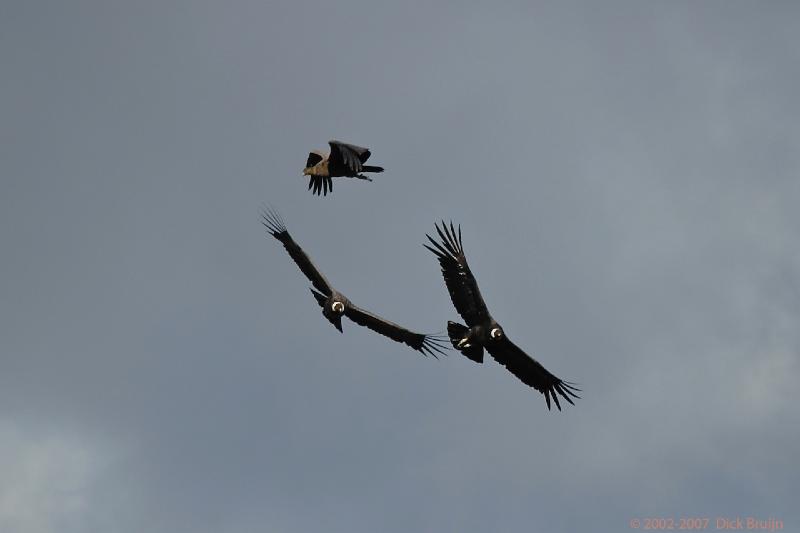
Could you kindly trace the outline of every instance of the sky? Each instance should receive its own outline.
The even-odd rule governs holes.
[[[797,529],[800,348],[800,121],[800,6],[790,2],[531,2],[209,1],[73,2],[4,0],[0,6],[0,527],[3,533],[407,532],[615,532],[632,530],[631,519],[708,518],[776,518]],[[337,288],[357,304],[418,332],[441,332],[456,316],[433,255],[421,246],[437,219],[461,224],[466,254],[491,312],[512,340],[559,377],[579,383],[583,398],[560,413],[490,358],[480,366],[455,352],[436,361],[346,321],[342,335],[323,319],[298,268],[258,222],[262,202],[280,211],[292,235]],[[387,168],[371,182],[338,179],[327,198],[312,196],[301,173],[307,154],[334,138],[371,147],[372,163]]]

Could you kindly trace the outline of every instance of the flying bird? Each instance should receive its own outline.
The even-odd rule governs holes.
[[[427,335],[413,332],[355,305],[333,287],[298,244],[292,238],[279,214],[273,210],[264,208],[261,213],[262,223],[271,235],[283,244],[290,256],[313,285],[310,289],[324,316],[335,328],[342,332],[342,317],[345,316],[357,324],[368,328],[395,341],[403,343],[424,354],[438,358],[436,353],[446,355],[443,349],[448,349],[443,339],[433,335]]]
[[[325,195],[332,190],[332,177],[342,177],[357,178],[372,181],[370,177],[363,175],[362,172],[370,172],[379,173],[384,171],[383,167],[365,165],[371,154],[370,149],[334,140],[328,142],[331,151],[327,154],[317,151],[310,152],[302,175],[310,177],[308,188],[314,194]]]
[[[482,364],[484,348],[499,362],[524,383],[544,394],[549,410],[551,406],[551,396],[560,411],[559,395],[569,403],[574,405],[572,398],[580,398],[575,393],[580,391],[573,384],[562,380],[552,374],[508,339],[503,329],[489,313],[463,251],[460,225],[457,233],[451,221],[449,229],[443,220],[440,228],[437,223],[436,230],[442,242],[438,242],[429,235],[425,235],[433,246],[423,245],[435,254],[441,267],[443,277],[454,306],[467,325],[448,321],[448,334],[452,345],[468,358]]]

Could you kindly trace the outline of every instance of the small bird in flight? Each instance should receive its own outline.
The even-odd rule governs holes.
[[[310,177],[308,188],[314,194],[325,195],[332,190],[332,177],[342,177],[357,178],[372,181],[370,177],[363,175],[362,172],[370,172],[379,173],[384,171],[383,167],[365,165],[371,154],[369,149],[331,139],[329,143],[331,151],[327,154],[317,151],[310,152],[302,175]]]
[[[450,349],[445,345],[446,340],[434,335],[427,335],[413,332],[356,306],[334,288],[312,262],[310,258],[292,238],[278,213],[271,209],[263,208],[261,213],[262,223],[273,237],[280,241],[303,273],[313,285],[311,291],[322,311],[323,316],[342,333],[342,315],[355,322],[397,342],[401,342],[426,355],[431,355],[438,359],[437,354],[446,355],[444,349]]]
[[[435,226],[442,243],[434,240],[430,235],[425,235],[433,246],[423,245],[435,254],[440,264],[444,280],[455,308],[465,321],[467,326],[448,320],[448,332],[452,346],[468,358],[482,364],[484,348],[499,362],[524,383],[544,394],[549,410],[551,406],[551,396],[560,411],[559,394],[569,403],[574,405],[571,398],[580,398],[574,392],[581,392],[571,384],[556,377],[507,338],[503,329],[490,314],[482,297],[476,281],[469,267],[463,250],[460,225],[457,233],[451,221],[449,229],[442,220],[442,227]]]

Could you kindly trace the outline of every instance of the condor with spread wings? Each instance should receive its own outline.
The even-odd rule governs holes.
[[[449,228],[442,220],[441,229],[437,223],[436,230],[442,242],[438,242],[429,235],[425,235],[433,246],[423,245],[435,254],[440,264],[443,276],[452,301],[457,311],[465,321],[468,326],[448,321],[448,332],[452,346],[474,362],[482,363],[484,348],[499,362],[524,383],[532,387],[544,395],[549,410],[551,406],[551,396],[559,410],[561,410],[558,395],[574,406],[572,398],[579,398],[575,393],[580,391],[571,384],[556,377],[507,338],[503,329],[489,313],[463,251],[460,225],[456,231],[451,221]]]
[[[291,257],[313,285],[311,292],[322,310],[322,314],[342,333],[342,316],[346,316],[354,322],[398,342],[404,343],[425,355],[445,354],[443,340],[436,336],[415,333],[356,306],[334,288],[312,262],[310,258],[292,238],[278,213],[273,210],[263,209],[261,215],[263,224],[271,235],[281,242]]]
[[[383,172],[384,168],[377,166],[364,165],[371,155],[370,149],[334,140],[329,141],[330,152],[326,154],[316,151],[310,152],[302,175],[310,177],[308,188],[316,195],[325,195],[332,190],[332,177],[344,177],[357,178],[372,181],[370,177],[363,175],[362,172]]]

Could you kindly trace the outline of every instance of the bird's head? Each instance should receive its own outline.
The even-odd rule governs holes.
[[[494,323],[491,328],[490,327],[489,336],[491,341],[499,341],[504,337],[504,333],[502,329],[498,324]]]
[[[323,294],[311,288],[311,292],[319,306],[321,307],[323,316],[342,333],[342,317],[346,308],[347,301],[341,294],[334,292],[327,297]]]
[[[346,308],[347,302],[345,298],[337,293],[333,293],[327,300],[323,308],[323,315],[342,333],[342,318]]]

